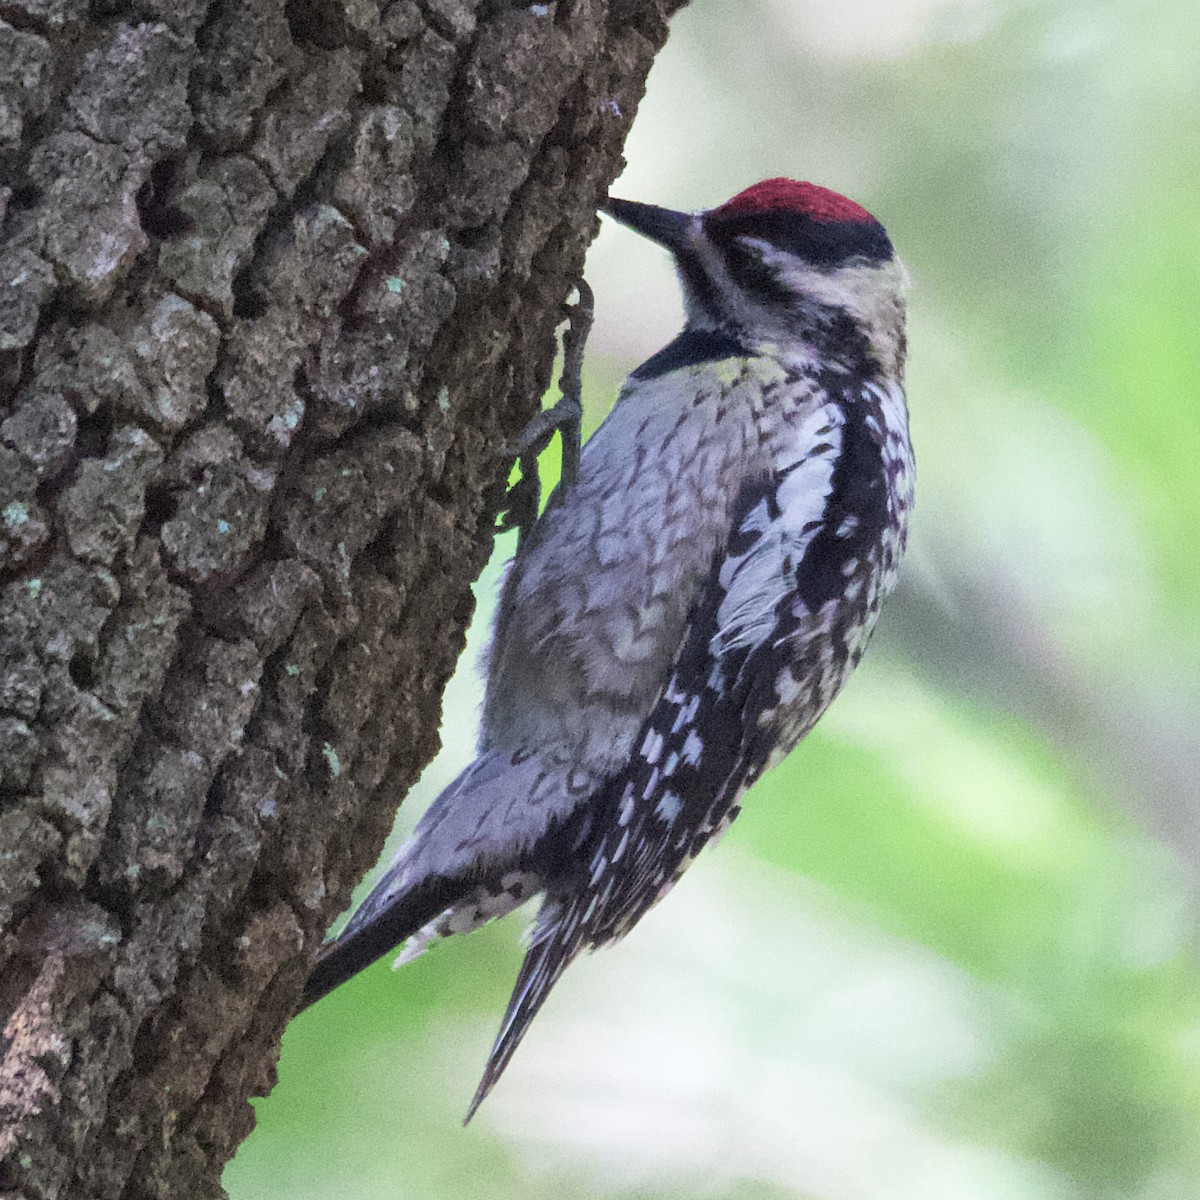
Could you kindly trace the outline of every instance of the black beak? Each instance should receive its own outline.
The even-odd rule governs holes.
[[[609,198],[600,206],[601,210],[635,231],[675,253],[685,251],[692,243],[695,218],[691,213],[679,212],[648,204]]]

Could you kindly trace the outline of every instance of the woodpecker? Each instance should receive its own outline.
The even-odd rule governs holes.
[[[473,929],[541,894],[529,949],[467,1119],[493,1087],[552,987],[576,954],[623,937],[738,814],[747,788],[810,730],[858,664],[899,568],[913,500],[914,468],[904,391],[906,274],[882,225],[857,203],[813,183],[776,178],[755,184],[716,209],[693,214],[613,198],[602,206],[606,214],[671,251],[680,277],[687,315],[682,333],[629,375],[609,416],[583,447],[577,481],[556,491],[511,564],[498,606],[477,758],[438,796],[387,872],[338,937],[323,946],[305,990],[309,1004],[404,941],[398,964],[418,956],[433,939]]]

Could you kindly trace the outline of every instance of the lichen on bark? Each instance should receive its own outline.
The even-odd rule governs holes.
[[[8,0],[0,9],[0,422],[0,1192],[30,1197],[216,1196],[220,1169],[253,1122],[247,1096],[269,1088],[280,1031],[293,1010],[311,949],[379,850],[397,804],[435,748],[440,698],[470,618],[470,583],[487,557],[506,441],[531,414],[548,379],[555,327],[581,261],[674,0],[562,0],[532,7],[493,0],[281,0],[85,3],[81,0]]]

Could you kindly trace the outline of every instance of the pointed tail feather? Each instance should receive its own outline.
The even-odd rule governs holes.
[[[369,919],[360,922],[358,913],[344,933],[321,948],[312,971],[305,984],[302,1011],[401,944],[451,904],[456,893],[455,882],[436,876],[408,892],[399,895]]]
[[[479,1084],[463,1123],[468,1123],[501,1076],[552,988],[581,948],[583,937],[575,904],[564,910],[557,902],[547,900],[540,911],[533,941],[525,957],[502,1023]]]

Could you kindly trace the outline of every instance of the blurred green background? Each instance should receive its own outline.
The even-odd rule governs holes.
[[[783,173],[836,187],[882,218],[912,273],[909,392],[919,465],[918,510],[902,585],[857,676],[802,748],[756,788],[730,835],[623,944],[573,965],[475,1123],[460,1125],[521,958],[520,917],[446,943],[395,975],[383,963],[296,1021],[285,1038],[278,1085],[225,1179],[233,1200],[262,1198],[803,1198],[807,1200],[1194,1200],[1200,1193],[1200,951],[1196,935],[1200,778],[1200,9],[1193,0],[1021,3],[981,0],[699,0],[680,14],[652,75],[615,194],[680,208],[708,208],[761,177]],[[666,255],[608,223],[588,261],[599,309],[586,367],[590,426],[603,416],[624,373],[671,338],[682,319]],[[480,585],[477,630],[445,705],[444,750],[400,815],[403,828],[471,755],[480,692],[476,666],[507,541]]]

